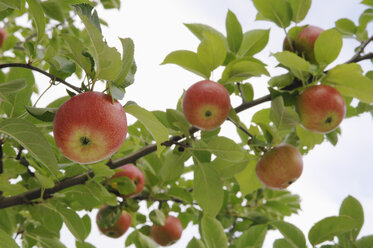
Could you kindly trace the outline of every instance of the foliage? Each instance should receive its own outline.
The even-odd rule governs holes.
[[[106,43],[101,31],[102,20],[94,7],[100,3],[105,9],[120,8],[120,0],[91,1],[87,0],[0,0],[0,18],[8,35],[0,51],[0,97],[2,101],[0,108],[0,247],[19,247],[13,237],[22,239],[22,247],[66,247],[59,239],[63,222],[76,239],[76,247],[95,247],[85,241],[91,230],[91,221],[88,215],[81,216],[77,212],[83,210],[89,212],[106,204],[119,205],[132,215],[134,229],[125,242],[127,246],[134,244],[137,248],[156,247],[149,235],[149,223],[162,223],[169,212],[175,212],[185,228],[190,224],[199,225],[201,240],[193,238],[187,247],[217,247],[222,248],[261,247],[267,231],[277,229],[284,237],[274,242],[274,247],[306,247],[306,237],[295,225],[284,221],[284,217],[297,213],[300,209],[300,198],[286,190],[271,190],[263,187],[255,176],[255,164],[265,150],[284,142],[292,144],[305,154],[322,142],[338,143],[339,129],[325,135],[312,133],[302,128],[294,107],[295,97],[308,85],[319,83],[333,85],[346,98],[348,118],[367,112],[373,113],[373,85],[372,72],[364,71],[358,62],[373,58],[372,54],[363,50],[373,40],[366,27],[372,19],[372,1],[362,1],[367,7],[357,23],[345,18],[335,21],[335,27],[324,32],[315,45],[316,65],[293,52],[281,51],[272,55],[286,72],[281,75],[272,75],[267,65],[254,56],[264,49],[269,39],[270,30],[244,30],[233,12],[228,10],[226,20],[226,35],[212,27],[202,24],[188,24],[184,25],[201,41],[196,51],[178,50],[167,55],[162,64],[175,64],[206,79],[218,68],[223,70],[219,82],[227,88],[232,97],[242,97],[243,104],[233,107],[229,118],[237,127],[237,132],[241,140],[237,142],[220,134],[220,130],[202,131],[190,126],[183,115],[180,103],[173,109],[151,112],[126,99],[127,103],[124,107],[127,113],[135,117],[137,121],[128,127],[128,137],[120,149],[111,159],[90,165],[72,163],[60,153],[52,137],[53,117],[58,107],[75,94],[94,89],[95,84],[104,84],[107,92],[117,99],[123,99],[126,88],[133,84],[137,66],[134,59],[134,43],[130,38],[120,39],[123,49],[122,54]],[[365,219],[358,199],[348,196],[342,203],[339,215],[326,218],[316,223],[308,233],[308,241],[312,246],[331,247],[373,247],[373,236],[357,238]],[[305,19],[312,0],[252,0],[258,12],[256,19],[273,22],[291,36],[300,28],[295,25]],[[129,162],[134,163],[145,173],[146,186],[141,195],[131,199],[124,199],[107,183],[116,168]],[[33,73],[42,73],[50,78],[50,88],[59,83],[66,85],[66,97],[56,99],[44,108],[38,108],[31,98],[34,93],[40,95]],[[330,66],[340,53],[343,37],[353,38],[360,42],[354,57],[344,64]],[[269,95],[254,100],[254,87],[246,80],[262,76],[268,79]],[[271,107],[257,111],[250,122],[240,120],[238,113],[266,101],[271,101]],[[138,211],[140,201],[145,201],[148,208],[160,208],[147,215]],[[22,18],[32,19],[32,26],[15,22]]]

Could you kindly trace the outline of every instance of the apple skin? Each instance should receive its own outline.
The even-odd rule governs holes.
[[[57,146],[64,156],[75,162],[83,164],[94,163],[109,157],[117,151],[123,143],[127,134],[127,123],[126,114],[122,106],[118,101],[112,102],[111,96],[100,92],[95,92],[91,91],[74,96],[60,106],[56,113],[54,118],[53,129],[54,138]]]
[[[314,53],[314,46],[316,41],[319,36],[319,35],[325,30],[317,26],[309,25],[301,31],[299,33],[295,41],[295,46],[296,50],[300,55],[304,55],[305,59],[311,62],[312,63],[316,63],[316,61]]]
[[[191,86],[185,93],[182,103],[182,108],[185,116],[188,122],[194,126],[202,130],[212,130],[217,128],[225,121],[229,114],[231,108],[230,101],[230,97],[228,91],[220,84],[216,82],[208,80],[204,80],[196,83]]]
[[[303,168],[303,164],[302,157],[299,151],[295,146],[288,144],[281,144],[264,153],[264,154],[256,164],[256,174],[259,180],[267,187],[273,189],[285,189],[291,184],[299,178],[302,173]]]
[[[115,224],[113,226],[105,228],[101,227],[97,224],[99,230],[105,235],[112,238],[118,238],[122,236],[129,228],[131,224],[131,215],[127,212],[122,212]],[[101,218],[101,212],[110,206],[106,205],[104,205],[104,206],[100,208],[96,216],[96,224]]]
[[[123,177],[127,177],[131,180],[133,181],[136,186],[136,190],[132,193],[127,195],[122,195],[122,197],[126,198],[130,198],[134,197],[138,195],[142,192],[145,185],[145,180],[144,176],[142,172],[139,168],[132,164],[126,164],[126,165],[119,167],[120,171],[118,171],[112,176],[112,180],[114,178]],[[115,183],[111,183],[113,184],[110,184],[112,188],[116,189]]]
[[[181,223],[179,219],[173,216],[167,216],[165,222],[164,226],[159,226],[155,224],[154,223],[150,230],[150,234],[154,241],[158,244],[162,246],[167,246],[172,244],[179,240],[182,234],[183,230],[182,224]]]
[[[6,37],[6,33],[4,29],[2,28],[0,28],[0,48],[1,48],[3,44]]]
[[[304,128],[310,131],[320,133],[327,133],[332,131],[337,128],[344,118],[346,113],[346,106],[345,101],[342,95],[334,88],[328,85],[315,85],[305,89],[297,98],[296,103],[296,110],[300,116],[301,124]]]

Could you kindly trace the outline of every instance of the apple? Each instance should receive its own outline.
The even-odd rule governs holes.
[[[310,25],[306,26],[302,31],[300,31],[295,40],[295,48],[297,52],[305,57],[305,59],[313,63],[316,63],[314,52],[314,45],[316,41],[319,36],[324,30],[321,28],[316,26]]]
[[[297,98],[296,105],[296,110],[300,116],[301,124],[304,128],[310,131],[314,132],[323,133],[327,133],[332,131],[337,128],[344,118],[346,113],[346,106],[345,101],[342,95],[334,88],[328,85],[314,85],[303,90]]]
[[[124,234],[127,231],[131,224],[131,215],[127,212],[122,212],[118,207],[114,207],[105,205],[100,208],[96,216],[96,223],[100,231],[105,235],[112,238],[118,238]]]
[[[183,228],[181,223],[179,219],[173,216],[168,215],[170,216],[167,216],[165,222],[163,226],[159,226],[155,224],[154,223],[150,230],[150,234],[154,241],[158,244],[162,246],[167,246],[172,244],[179,240],[182,234]]]
[[[135,184],[136,188],[134,192],[130,194],[124,195],[121,196],[127,198],[138,196],[142,191],[144,187],[145,183],[145,181],[144,176],[142,172],[139,168],[132,164],[126,164],[126,165],[119,167],[120,170],[115,173],[112,177],[111,179],[121,177],[126,177],[128,178]],[[117,186],[115,182],[109,184],[111,187],[117,190]]]
[[[6,35],[6,33],[4,29],[2,28],[0,28],[0,48],[1,48],[4,42]]]
[[[62,154],[71,160],[78,163],[85,164],[97,162],[109,157],[117,151],[125,140],[127,132],[127,123],[126,114],[121,104],[117,101],[112,102],[112,96],[99,92],[90,91],[74,96],[60,106],[56,113],[54,118],[53,129],[54,138],[57,146],[60,150]]]
[[[229,114],[231,108],[230,101],[230,97],[228,91],[219,83],[208,80],[204,80],[196,83],[191,86],[185,93],[182,103],[182,108],[185,116],[188,122],[194,126],[202,130],[212,130],[217,128],[225,121]]]
[[[281,144],[265,152],[263,156],[259,160],[256,165],[256,174],[259,180],[264,185],[269,188],[274,189],[284,189],[297,180],[300,176],[302,172],[303,168],[303,164],[302,157],[299,151],[295,146],[288,144]]]

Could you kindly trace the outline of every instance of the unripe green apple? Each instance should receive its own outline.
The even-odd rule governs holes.
[[[179,219],[173,216],[167,216],[165,222],[164,226],[159,226],[155,224],[151,227],[150,234],[154,241],[160,245],[162,246],[166,246],[170,245],[174,243],[181,238],[182,232],[183,230],[182,225]]]
[[[259,180],[267,187],[273,189],[284,189],[297,180],[300,176],[302,172],[303,168],[303,164],[302,157],[299,151],[295,146],[288,144],[281,144],[264,153],[264,154],[259,160],[256,165],[256,174]]]
[[[298,97],[296,103],[296,110],[300,116],[301,124],[304,128],[310,131],[314,132],[323,133],[327,133],[332,131],[337,128],[344,118],[346,111],[346,106],[345,101],[342,95],[334,88],[328,85],[315,85],[305,89]]]
[[[126,177],[128,178],[135,184],[136,188],[134,192],[130,194],[124,195],[121,196],[127,198],[138,196],[141,193],[143,189],[145,184],[145,180],[144,176],[142,172],[139,168],[132,164],[126,164],[126,165],[119,167],[120,171],[118,171],[113,175],[111,179],[117,178],[120,177]],[[111,187],[117,190],[117,186],[115,182],[114,183],[110,183]]]
[[[112,238],[119,238],[127,231],[131,224],[131,215],[127,212],[123,212],[116,207],[112,207],[107,205],[100,208],[96,216],[96,223],[100,231],[105,235]]]
[[[4,29],[2,28],[0,28],[0,48],[1,48],[4,42],[6,35],[6,33]]]
[[[185,116],[189,123],[198,128],[202,130],[212,130],[217,128],[225,121],[229,114],[231,108],[230,101],[230,97],[228,91],[219,83],[208,80],[204,80],[196,83],[191,86],[185,93],[182,104],[183,111]]]
[[[127,125],[126,114],[121,104],[117,101],[113,102],[111,96],[98,92],[91,91],[76,95],[67,101],[58,109],[54,118],[53,129],[54,138],[57,146],[64,156],[73,161],[84,164],[97,162],[109,157],[117,151],[125,140],[127,132]]]
[[[305,59],[313,63],[317,63],[316,62],[314,51],[314,46],[316,41],[319,36],[324,30],[321,28],[316,26],[310,25],[309,25],[301,31],[299,33],[295,41],[295,47],[297,52],[305,57]]]

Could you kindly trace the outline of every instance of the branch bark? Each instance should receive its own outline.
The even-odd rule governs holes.
[[[9,63],[7,64],[0,64],[0,69],[7,68],[16,67],[20,68],[24,68],[39,72],[40,73],[48,77],[53,80],[61,83],[69,87],[79,93],[82,93],[82,89],[75,86],[58,77],[55,76],[37,67],[33,66],[29,64],[19,63]]]

